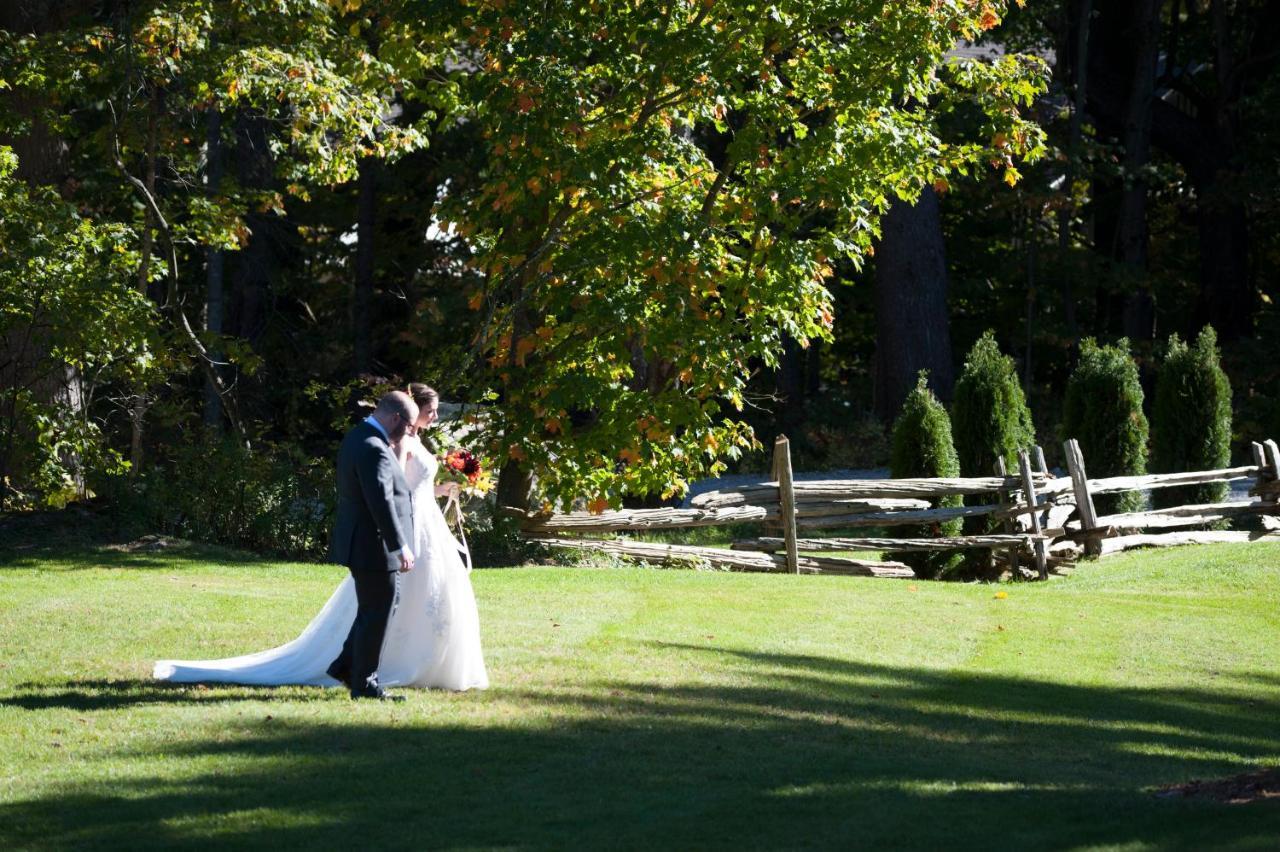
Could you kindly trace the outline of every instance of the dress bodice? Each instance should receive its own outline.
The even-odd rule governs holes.
[[[438,461],[433,453],[428,450],[417,437],[405,437],[402,442],[402,448],[406,481],[410,489],[417,494],[422,487],[432,488],[431,497],[434,498],[434,487],[438,466]]]

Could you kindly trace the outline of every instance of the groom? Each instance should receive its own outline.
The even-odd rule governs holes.
[[[351,697],[399,701],[404,697],[388,695],[378,683],[377,670],[387,624],[396,599],[398,574],[412,570],[415,561],[410,547],[414,528],[412,497],[394,451],[418,418],[418,407],[408,394],[397,391],[381,397],[373,414],[348,432],[340,447],[337,460],[337,514],[331,552],[332,561],[347,566],[353,576],[358,605],[356,618],[339,657],[329,666],[327,674],[349,686]]]

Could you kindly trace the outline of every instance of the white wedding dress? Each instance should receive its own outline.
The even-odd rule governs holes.
[[[488,688],[488,679],[482,653],[478,613],[469,573],[469,555],[453,536],[433,492],[438,462],[415,437],[403,440],[405,478],[414,495],[415,519],[414,541],[415,565],[412,571],[397,575],[397,597],[389,621],[378,668],[379,685],[463,690]],[[328,665],[338,656],[358,609],[353,581],[349,574],[316,616],[296,639],[274,649],[237,657],[203,661],[161,660],[154,665],[154,678],[174,682],[210,682],[261,685],[294,684],[336,686],[340,684],[325,673]]]

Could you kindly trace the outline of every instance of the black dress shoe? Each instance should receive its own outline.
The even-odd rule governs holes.
[[[406,701],[404,695],[398,695],[387,693],[381,686],[368,686],[360,689],[352,689],[350,695],[353,700],[362,699],[369,699],[381,701],[398,702]]]
[[[343,684],[350,686],[350,670],[342,666],[336,661],[325,670],[327,675]]]

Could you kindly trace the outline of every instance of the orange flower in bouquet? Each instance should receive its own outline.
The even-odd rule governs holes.
[[[493,488],[492,478],[475,454],[463,448],[453,448],[441,454],[437,482],[442,483],[454,482],[460,486],[462,493],[474,497],[481,497]]]

